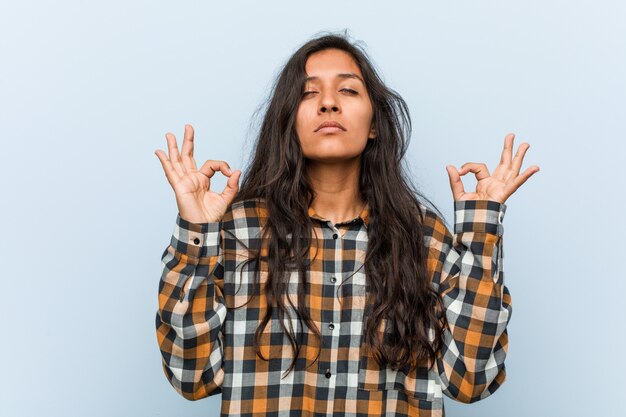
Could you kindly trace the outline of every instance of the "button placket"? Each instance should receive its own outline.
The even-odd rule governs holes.
[[[326,325],[330,344],[330,352],[329,363],[326,364],[327,368],[321,369],[329,383],[331,388],[335,386],[332,377],[335,372],[334,369],[337,359],[337,354],[339,346],[339,339],[338,335],[340,316],[340,312],[336,304],[339,277],[342,272],[342,250],[343,242],[340,230],[329,222],[330,229],[329,234],[333,238],[329,242],[331,247],[335,246],[331,256],[333,268],[324,271],[328,281],[329,291],[335,295],[332,299],[333,307],[328,309],[332,310],[332,314],[328,316]]]
[[[337,253],[341,253],[341,248],[336,246],[338,245],[342,245],[341,240],[337,240],[342,236],[340,236],[339,231],[334,225],[333,227],[333,234],[332,236],[336,243],[335,251],[340,251]],[[330,282],[334,284],[338,283],[337,282],[337,279],[335,275],[334,275],[330,277]],[[337,259],[334,260],[337,261]]]

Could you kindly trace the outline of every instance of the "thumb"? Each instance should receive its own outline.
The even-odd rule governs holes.
[[[453,200],[457,200],[459,196],[465,192],[460,176],[456,168],[452,165],[446,165],[446,169],[448,173],[450,185],[453,195]]]
[[[222,196],[229,205],[236,195],[239,189],[239,184],[238,184],[241,173],[241,170],[235,170],[230,176],[227,181],[226,185],[222,193]]]

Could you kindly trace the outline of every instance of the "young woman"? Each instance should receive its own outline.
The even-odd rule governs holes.
[[[447,166],[455,207],[454,236],[447,228],[439,211],[414,188],[401,167],[412,129],[407,105],[399,95],[384,85],[363,50],[341,35],[325,35],[307,42],[293,54],[276,80],[249,166],[239,188],[240,171],[219,160],[207,160],[198,170],[193,156],[194,130],[187,124],[180,155],[174,134],[166,134],[169,156],[159,149],[155,152],[175,193],[179,211],[170,244],[163,253],[156,328],[165,376],[178,393],[191,400],[222,393],[221,415],[327,416],[444,415],[443,395],[468,404],[491,395],[505,381],[505,358],[508,346],[506,327],[512,314],[511,296],[503,281],[502,221],[506,209],[505,200],[539,168],[534,166],[519,174],[529,144],[523,143],[512,157],[513,133],[506,136],[500,162],[491,175],[484,163],[466,163],[459,169]],[[210,189],[210,179],[218,171],[229,178],[221,194]],[[477,178],[476,192],[465,191],[460,177],[472,171]]]

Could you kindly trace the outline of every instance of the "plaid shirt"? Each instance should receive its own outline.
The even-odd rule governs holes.
[[[306,306],[322,335],[321,348],[312,332],[306,333],[295,368],[281,380],[293,357],[292,347],[281,329],[276,307],[260,339],[260,349],[267,362],[256,355],[253,339],[256,328],[265,314],[266,302],[264,291],[243,308],[235,309],[247,302],[254,291],[254,261],[242,266],[249,253],[233,236],[252,248],[259,249],[261,229],[268,212],[259,199],[233,203],[221,222],[198,224],[187,222],[178,213],[171,242],[162,255],[162,274],[159,287],[156,332],[166,378],[179,394],[191,401],[221,393],[221,415],[275,416],[445,416],[443,395],[465,403],[475,402],[492,394],[505,382],[505,359],[508,347],[507,325],[512,313],[511,296],[503,281],[502,221],[507,205],[494,201],[455,201],[454,236],[431,209],[421,206],[425,213],[425,243],[428,248],[427,268],[433,286],[442,296],[449,326],[444,333],[444,345],[433,368],[419,367],[408,373],[380,367],[362,341],[363,320],[367,287],[363,263],[367,247],[368,207],[354,220],[336,224],[308,209],[318,241],[312,238],[311,261],[307,276]],[[293,272],[290,279],[289,294],[295,306],[297,301],[298,274]],[[294,334],[299,332],[295,311],[289,306]],[[268,277],[262,267],[260,279],[262,284]]]

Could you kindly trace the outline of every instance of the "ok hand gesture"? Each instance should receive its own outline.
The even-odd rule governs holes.
[[[199,223],[216,222],[221,220],[228,206],[234,198],[238,191],[238,181],[241,173],[238,169],[233,172],[225,161],[215,160],[207,160],[198,171],[193,155],[194,145],[194,132],[191,125],[186,125],[181,155],[179,154],[175,136],[170,133],[166,134],[169,152],[169,160],[162,150],[158,149],[154,152],[161,162],[167,178],[175,193],[178,207],[181,218],[193,223]],[[226,186],[222,193],[210,192],[210,178],[218,171],[228,177]]]
[[[530,146],[528,143],[522,143],[513,159],[512,154],[514,136],[512,132],[505,137],[504,147],[500,162],[491,176],[486,164],[469,162],[462,165],[461,169],[457,171],[455,167],[451,165],[446,166],[453,195],[454,201],[467,200],[490,200],[502,203],[525,182],[534,174],[540,170],[538,166],[534,165],[528,168],[520,175],[519,172],[526,152]],[[469,172],[473,172],[477,179],[476,192],[466,192],[460,177]]]

